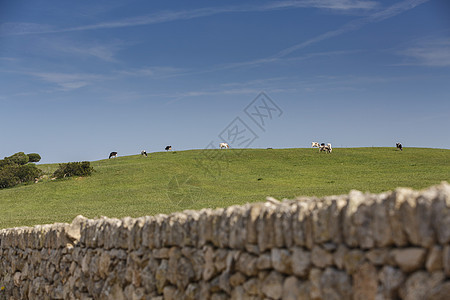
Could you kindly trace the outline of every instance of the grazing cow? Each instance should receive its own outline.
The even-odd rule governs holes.
[[[400,143],[396,143],[396,148],[401,150],[402,152],[402,144]]]
[[[116,158],[118,153],[116,152],[111,152],[109,156],[109,160],[111,158]]]
[[[316,147],[319,148],[320,148],[320,146],[318,142],[312,142],[312,148]]]
[[[165,149],[167,151],[172,150],[172,146],[166,146]]]
[[[142,150],[141,153],[141,155],[147,157],[148,155],[147,156],[146,150]]]
[[[324,143],[322,143],[319,149],[320,152],[325,151],[326,153],[330,153],[332,152],[332,148],[330,143],[329,142],[326,146]]]
[[[226,148],[227,150],[229,147],[230,146],[226,143],[220,143],[219,148],[220,146],[220,149]]]

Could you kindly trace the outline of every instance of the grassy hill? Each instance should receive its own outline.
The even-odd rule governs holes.
[[[0,190],[0,228],[59,222],[69,222],[78,214],[92,218],[101,216],[116,217],[132,216],[133,217],[208,207],[219,207],[265,200],[266,195],[278,198],[293,198],[300,195],[317,196],[346,193],[353,189],[377,193],[401,186],[419,189],[444,181],[450,181],[450,150],[415,148],[408,148],[401,152],[391,148],[344,148],[333,150],[332,154],[319,153],[317,149],[259,149],[199,150],[151,153],[147,158],[138,155],[91,162],[96,171],[91,177],[41,182],[9,189]],[[56,165],[39,165],[45,172],[50,173],[57,169]]]

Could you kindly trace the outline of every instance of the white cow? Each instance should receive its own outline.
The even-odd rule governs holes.
[[[320,148],[320,144],[317,142],[312,142],[312,148],[313,148],[315,147]]]
[[[229,147],[228,143],[220,143],[219,148],[220,146],[220,149],[226,148],[227,150]]]
[[[329,142],[326,146],[324,143],[322,143],[319,149],[320,153],[322,151],[328,152],[326,153],[331,153],[332,151],[332,147],[330,143]]]

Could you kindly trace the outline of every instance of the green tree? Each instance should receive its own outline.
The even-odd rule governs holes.
[[[39,154],[35,153],[31,153],[26,155],[29,157],[29,162],[39,162],[41,160],[41,156]]]

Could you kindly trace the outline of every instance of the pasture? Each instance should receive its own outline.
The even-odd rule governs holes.
[[[264,201],[267,195],[279,199],[300,196],[321,196],[346,193],[353,189],[376,193],[393,189],[400,186],[420,189],[445,181],[450,181],[450,150],[421,148],[406,148],[401,152],[391,148],[335,148],[331,154],[319,153],[319,149],[251,149],[197,150],[149,153],[148,157],[137,155],[113,158],[92,162],[95,172],[91,177],[47,181],[0,190],[0,228],[71,221],[78,214],[91,218],[103,216],[120,218],[126,216],[136,217],[192,209],[224,207],[235,204]],[[59,165],[38,165],[44,172],[51,174]]]

